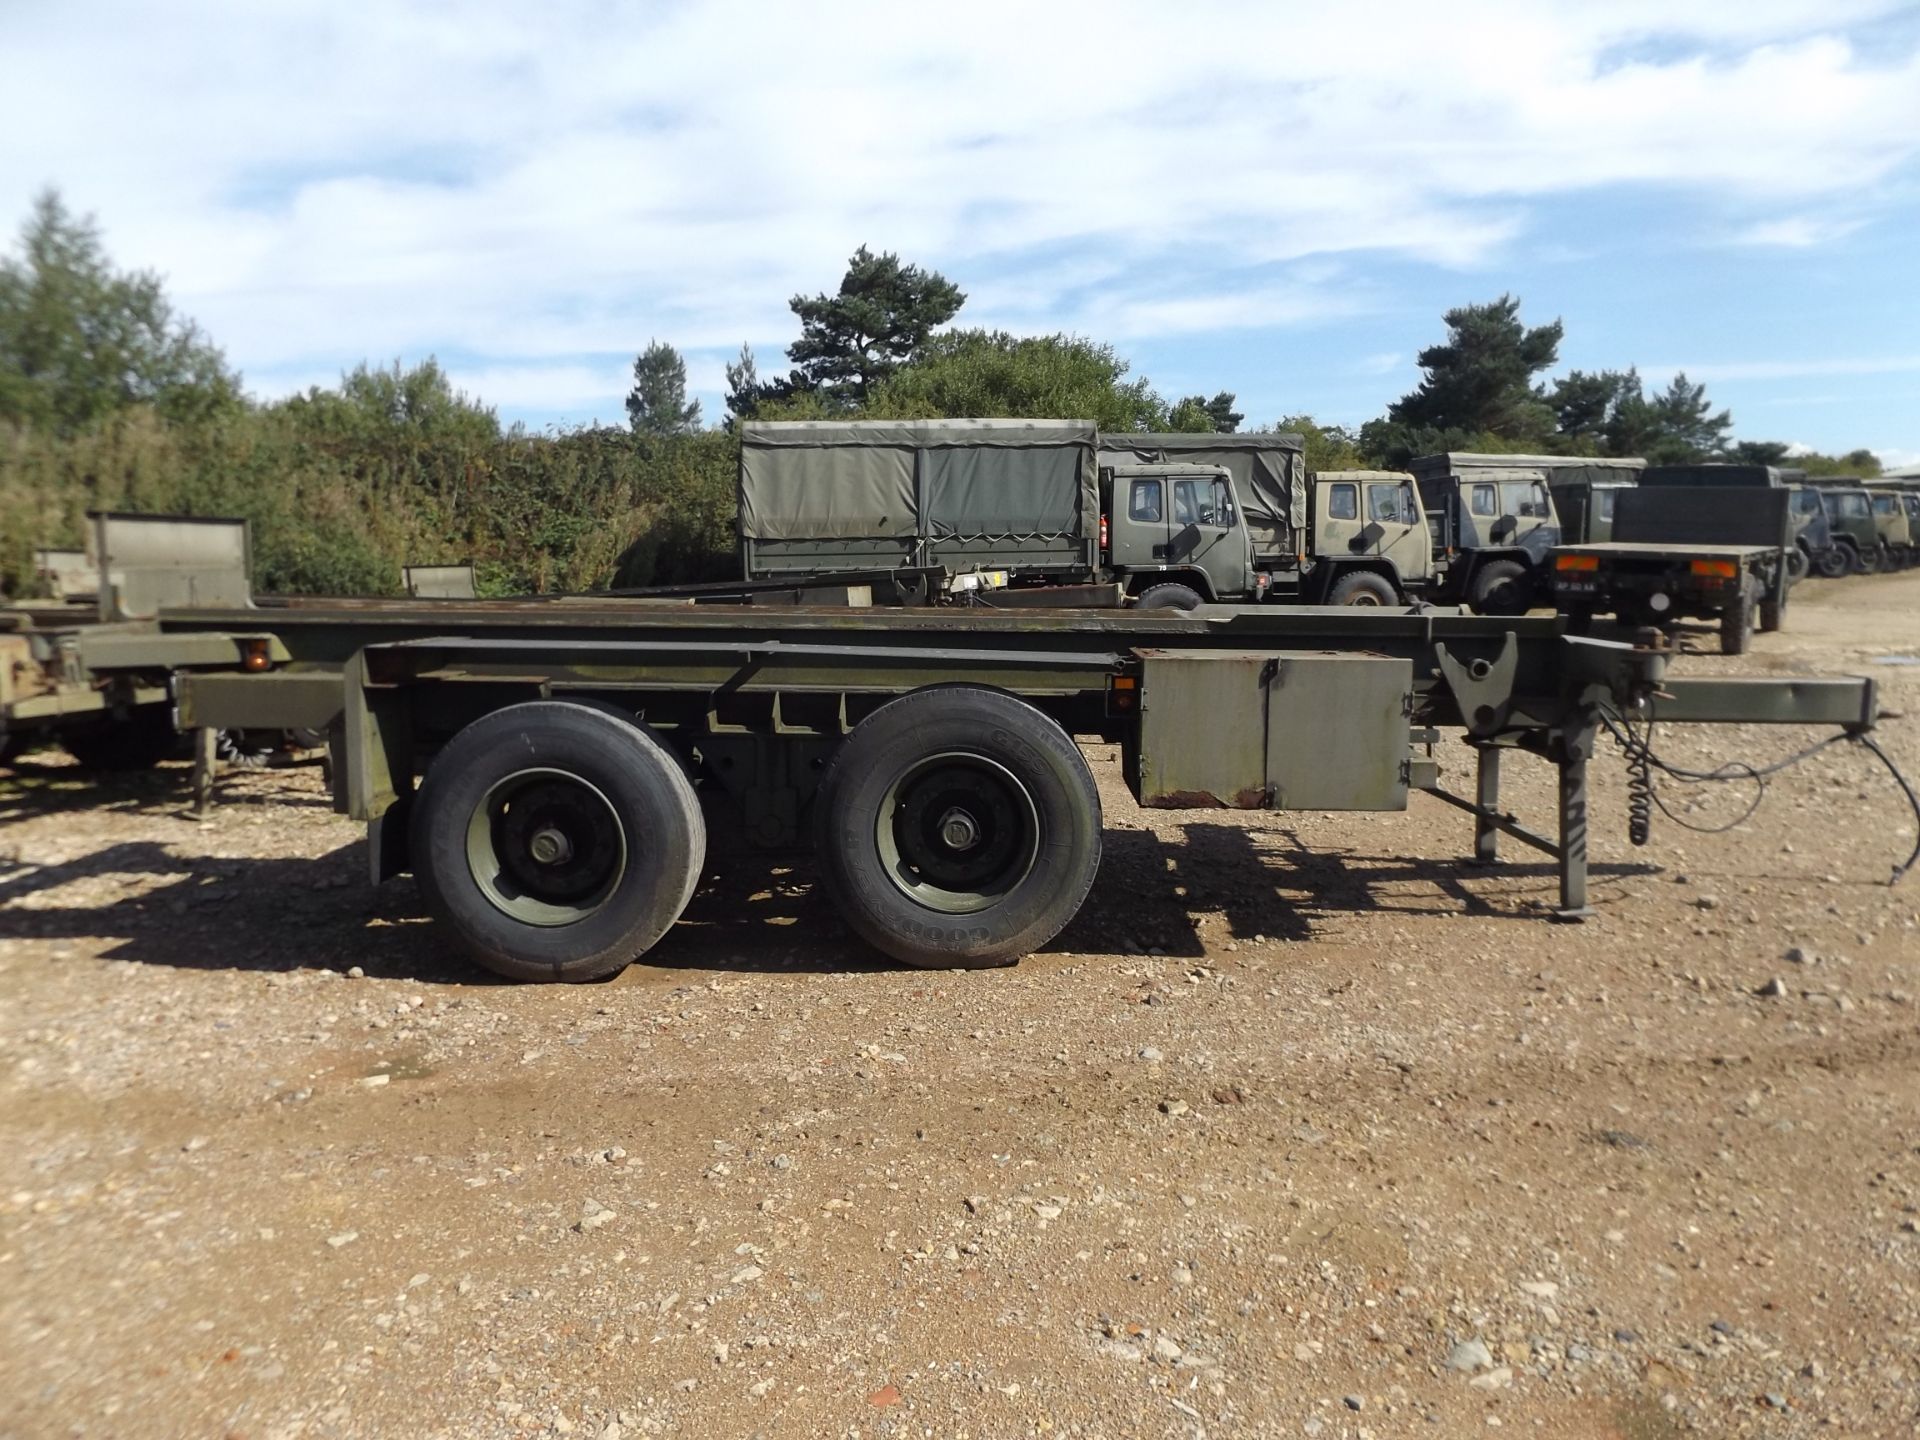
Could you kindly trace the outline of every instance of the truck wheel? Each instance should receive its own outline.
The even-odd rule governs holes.
[[[1845,576],[1853,569],[1853,557],[1846,547],[1836,544],[1820,552],[1814,562],[1814,568],[1822,578],[1837,579]]]
[[[1753,628],[1754,601],[1750,593],[1743,589],[1738,599],[1721,613],[1720,650],[1723,655],[1735,656],[1746,653],[1750,645]]]
[[[1476,573],[1469,596],[1471,608],[1478,613],[1488,615],[1513,616],[1524,614],[1528,607],[1527,571],[1518,561],[1496,560],[1485,565]]]
[[[1787,551],[1786,563],[1789,582],[1796,582],[1806,577],[1812,569],[1811,556],[1805,547],[1797,543]]]
[[[923,968],[979,968],[1009,963],[1049,942],[1078,911],[1096,875],[1102,848],[1102,812],[1095,782],[1078,747],[1056,723],[1013,696],[969,686],[941,686],[914,692],[882,706],[858,726],[833,757],[819,787],[820,857],[824,879],[849,925],[874,947],[900,961]]]
[[[183,758],[190,754],[191,738],[173,728],[170,717],[163,708],[137,710],[125,720],[107,722],[58,736],[62,745],[84,768],[105,773],[127,773],[151,769],[165,761]]]
[[[617,973],[662,937],[686,907],[704,862],[706,835],[697,797],[678,761],[636,723],[590,706],[544,701],[510,705],[466,727],[440,752],[415,798],[409,845],[418,881],[431,908],[479,964],[511,979],[584,982]]]
[[[1135,601],[1135,608],[1192,610],[1204,603],[1203,597],[1190,586],[1178,583],[1166,583],[1152,586],[1140,594]]]
[[[1393,606],[1399,604],[1399,597],[1392,583],[1376,573],[1361,571],[1348,574],[1334,584],[1328,594],[1328,603],[1332,605],[1376,607]]]
[[[1763,599],[1758,605],[1758,628],[1761,633],[1774,633],[1783,629],[1786,600]]]

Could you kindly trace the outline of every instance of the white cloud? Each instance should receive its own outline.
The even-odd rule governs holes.
[[[1861,229],[1866,222],[1862,219],[1801,215],[1754,223],[1735,233],[1730,240],[1737,245],[1770,248],[1803,249],[1829,244]]]
[[[1479,267],[1517,242],[1540,198],[1625,184],[1657,185],[1723,206],[1754,245],[1822,245],[1837,234],[1791,206],[1849,202],[1920,154],[1920,51],[1885,63],[1856,55],[1839,27],[1899,7],[1869,0],[1767,0],[1675,7],[1666,0],[1472,0],[1370,4],[982,0],[964,11],[869,2],[777,7],[752,0],[632,7],[588,3],[380,6],[209,0],[192,7],[76,3],[9,11],[9,84],[0,94],[0,128],[18,140],[0,152],[0,205],[14,213],[48,180],[101,217],[115,258],[163,270],[175,296],[251,374],[328,374],[363,357],[436,352],[489,399],[597,407],[611,391],[598,360],[658,337],[714,355],[788,336],[787,295],[829,285],[857,243],[882,245],[961,277],[973,294],[967,315],[1027,330],[1100,324],[1114,338],[1321,323],[1369,305],[1340,275],[1342,258],[1376,252],[1437,266]]]

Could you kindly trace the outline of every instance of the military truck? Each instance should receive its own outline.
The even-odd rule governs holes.
[[[1563,463],[1547,471],[1549,491],[1562,526],[1563,539],[1569,543],[1604,542],[1612,539],[1612,525],[1617,494],[1636,485],[1646,461],[1635,459],[1597,459]]]
[[[1645,462],[1556,456],[1449,452],[1415,458],[1410,464],[1429,523],[1436,574],[1431,596],[1441,603],[1463,603],[1482,613],[1516,615],[1551,598],[1547,556],[1566,538],[1550,487],[1558,476],[1564,485],[1614,476],[1630,482]]]
[[[1671,630],[1678,620],[1690,618],[1718,621],[1722,654],[1744,654],[1750,643],[1757,609],[1761,631],[1776,631],[1783,625],[1788,596],[1787,552],[1792,548],[1790,498],[1783,487],[1740,490],[1723,487],[1646,485],[1623,491],[1616,499],[1612,540],[1559,547],[1551,555],[1553,598],[1577,633],[1598,613],[1612,614],[1624,624]]]
[[[1834,560],[1820,571],[1830,579],[1845,574],[1875,573],[1885,567],[1887,559],[1879,526],[1875,523],[1872,500],[1858,477],[1811,477],[1808,483],[1820,491],[1836,548],[1846,559],[1844,569]]]
[[[1187,610],[1204,603],[1296,602],[1371,605],[1403,604],[1430,583],[1425,521],[1410,476],[1391,472],[1335,473],[1307,483],[1298,436],[1099,435],[1084,422],[967,420],[927,422],[764,422],[742,426],[739,519],[743,569],[749,583],[856,576],[875,580],[886,600],[922,604],[964,592],[993,605],[1035,599],[1051,587],[1106,587],[1112,603]]]
[[[1228,471],[1241,504],[1255,576],[1249,588],[1265,601],[1325,604],[1387,605],[1410,602],[1430,589],[1434,571],[1425,516],[1410,474],[1367,470],[1306,473],[1301,438],[1288,434],[1108,434],[1099,437],[1103,484],[1116,466],[1145,462],[1213,465]]]
[[[1915,559],[1915,532],[1909,521],[1904,494],[1900,488],[1875,484],[1866,486],[1871,505],[1877,534],[1884,548],[1885,568],[1890,570],[1910,568]]]
[[[1831,527],[1819,491],[1807,486],[1805,470],[1750,464],[1709,462],[1693,464],[1649,467],[1643,474],[1641,484],[1654,487],[1671,486],[1717,488],[1774,488],[1787,489],[1795,543],[1788,555],[1789,578],[1795,580],[1824,565],[1841,567],[1835,573],[1844,573],[1845,555],[1836,558]]]

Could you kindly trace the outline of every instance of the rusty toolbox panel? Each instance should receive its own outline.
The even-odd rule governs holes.
[[[1182,653],[1143,650],[1142,704],[1137,779],[1140,803],[1161,808],[1213,807],[1342,810],[1402,810],[1407,805],[1412,665],[1406,658],[1313,652],[1244,652]]]

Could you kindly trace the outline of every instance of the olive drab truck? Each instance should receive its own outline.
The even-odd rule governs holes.
[[[1649,486],[1715,489],[1785,489],[1788,493],[1794,544],[1788,554],[1789,578],[1796,581],[1817,568],[1822,573],[1845,574],[1847,558],[1835,551],[1832,531],[1819,490],[1806,485],[1806,472],[1797,468],[1718,462],[1650,467],[1643,475],[1642,483]]]
[[[1410,475],[1398,472],[1348,471],[1308,473],[1299,435],[1255,432],[1246,434],[1108,433],[1100,437],[1102,473],[1133,463],[1185,463],[1218,467],[1227,472],[1241,506],[1254,576],[1247,593],[1269,603],[1399,605],[1423,596],[1433,583],[1433,564],[1425,514]]]
[[[1442,568],[1433,597],[1443,603],[1465,604],[1482,613],[1518,615],[1545,598],[1545,557],[1563,538],[1548,486],[1549,472],[1568,458],[1450,452],[1414,458],[1410,463],[1430,526],[1433,555]]]
[[[1875,573],[1886,568],[1888,561],[1880,526],[1876,524],[1872,501],[1862,481],[1855,477],[1812,477],[1807,483],[1820,491],[1831,530],[1833,543],[1840,559],[1831,560],[1820,572],[1830,579],[1849,574]]]
[[[1915,533],[1910,523],[1902,490],[1872,482],[1865,487],[1869,496],[1877,534],[1883,547],[1884,568],[1891,570],[1910,568],[1915,558]]]
[[[1548,485],[1565,541],[1572,543],[1611,541],[1615,507],[1619,493],[1638,484],[1646,462],[1637,458],[1567,460],[1546,470]]]

